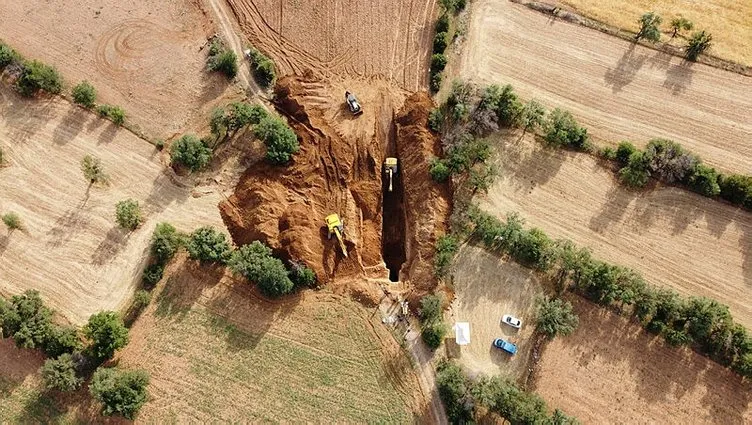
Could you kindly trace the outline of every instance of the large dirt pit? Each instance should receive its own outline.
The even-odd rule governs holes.
[[[481,83],[512,84],[524,99],[536,98],[549,108],[560,107],[571,111],[595,138],[605,143],[615,144],[623,140],[631,140],[640,146],[657,137],[673,139],[702,157],[706,162],[723,171],[747,174],[752,170],[752,121],[749,117],[752,110],[752,78],[702,65],[688,63],[679,58],[645,48],[591,29],[560,21],[506,0],[480,0],[474,3],[467,41],[461,58],[460,77]]]
[[[728,305],[736,320],[748,327],[752,324],[752,214],[720,202],[716,202],[682,189],[663,187],[642,192],[629,191],[616,180],[614,174],[588,155],[544,148],[530,137],[519,140],[519,135],[511,134],[497,142],[500,176],[481,203],[483,208],[502,218],[509,212],[518,211],[530,226],[540,227],[554,238],[567,238],[581,246],[591,248],[597,258],[638,270],[652,284],[672,287],[685,295],[706,296]]]
[[[91,314],[101,310],[117,310],[127,301],[139,280],[139,272],[146,259],[149,239],[156,222],[167,221],[186,232],[204,224],[224,228],[217,206],[222,197],[213,187],[186,188],[160,161],[160,154],[153,146],[91,113],[60,99],[22,99],[4,85],[0,85],[0,145],[4,152],[6,165],[0,168],[0,213],[12,211],[20,215],[25,229],[9,233],[3,228],[0,232],[0,294],[11,295],[32,288],[40,291],[46,302],[72,322],[78,324],[86,321]],[[118,228],[114,215],[116,202],[132,197],[141,204],[146,220],[137,231],[129,233]],[[85,154],[100,157],[106,173],[110,175],[110,186],[90,188],[80,169],[80,163]]]
[[[28,58],[41,60],[58,68],[71,85],[85,79],[97,88],[99,102],[122,106],[126,111],[129,122],[141,128],[147,136],[166,138],[187,128],[203,125],[211,107],[208,103],[224,94],[229,86],[224,76],[205,72],[205,51],[200,50],[209,36],[215,32],[211,22],[202,10],[199,0],[176,0],[163,2],[74,0],[53,0],[49,1],[22,0],[3,2],[0,23],[0,37]]]
[[[304,77],[288,77],[280,81],[276,89],[277,106],[298,134],[301,150],[287,167],[260,165],[248,170],[241,180],[234,195],[221,205],[222,214],[235,241],[239,246],[260,238],[286,258],[302,261],[314,270],[322,284],[338,278],[356,278],[367,277],[397,280],[414,280],[419,287],[430,288],[434,281],[425,261],[431,258],[435,240],[443,232],[449,208],[447,189],[432,182],[427,173],[429,156],[438,153],[439,142],[425,127],[432,103],[426,94],[415,94],[406,99],[407,94],[386,84],[350,81],[323,83],[310,73]],[[328,239],[323,217],[335,212],[345,221],[346,259],[335,241]],[[402,170],[397,176],[399,180],[391,193],[385,191],[383,163],[387,156],[397,156]],[[354,118],[347,109],[343,97],[346,87],[358,94],[365,112]]]
[[[578,329],[570,336],[553,340],[544,350],[534,389],[549,403],[574,416],[585,424],[624,424],[645,423],[668,424],[740,424],[752,422],[752,386],[729,370],[687,348],[679,349],[666,345],[662,338],[647,333],[639,325],[578,297],[571,298],[581,322]]]
[[[319,77],[328,79],[335,75],[351,78],[375,78],[393,82],[405,89],[413,91],[426,88],[435,17],[439,3],[434,0],[379,0],[366,2],[347,0],[303,0],[228,0],[242,28],[252,44],[260,47],[274,60],[282,75],[301,75],[310,70]]]

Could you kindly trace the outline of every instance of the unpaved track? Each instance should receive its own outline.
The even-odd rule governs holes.
[[[228,0],[242,29],[253,44],[271,56],[282,75],[302,75],[307,69],[327,79],[335,75],[346,77],[381,78],[394,82],[406,90],[426,89],[434,22],[438,7],[435,0],[382,0],[367,2],[335,0],[296,1],[284,0]]]
[[[126,111],[129,123],[137,125],[149,137],[166,138],[189,127],[199,127],[205,124],[214,99],[224,96],[229,86],[224,75],[205,72],[206,49],[200,50],[214,29],[194,0],[179,0],[159,2],[142,2],[134,0],[58,0],[46,1],[21,0],[1,2],[0,37],[31,59],[38,59],[56,67],[72,86],[85,78],[97,88],[99,102],[122,106]]]
[[[612,172],[602,167],[589,155],[546,149],[528,137],[522,140],[515,134],[505,143],[499,143],[499,160],[500,176],[490,190],[486,199],[481,200],[482,207],[500,217],[517,210],[530,226],[540,227],[554,238],[569,238],[579,245],[592,248],[597,258],[638,270],[652,284],[672,287],[685,295],[706,296],[728,305],[736,320],[752,328],[752,214],[720,202],[713,201],[682,189],[665,187],[643,192],[628,191],[616,181]]]
[[[661,338],[645,332],[640,326],[580,298],[572,297],[580,322],[578,329],[569,337],[558,337],[548,344],[543,353],[535,389],[552,407],[559,408],[586,424],[742,424],[752,422],[752,386],[729,370],[687,348],[669,347]]]
[[[484,83],[512,84],[524,98],[537,98],[550,108],[561,107],[570,110],[595,138],[614,143],[629,139],[643,146],[650,138],[661,137],[675,140],[704,158],[706,162],[723,171],[750,174],[752,168],[752,78],[697,64],[686,64],[679,58],[660,53],[590,29],[559,21],[506,0],[480,0],[474,5],[467,43],[461,59],[460,77]]]
[[[130,296],[139,278],[138,273],[146,258],[150,235],[157,222],[168,221],[185,232],[204,224],[224,228],[217,206],[222,196],[211,188],[190,189],[177,186],[160,162],[159,155],[152,145],[98,117],[59,98],[28,100],[20,99],[3,85],[0,89],[0,143],[8,162],[0,171],[0,212],[14,211],[20,215],[26,228],[24,232],[0,230],[0,291],[3,295],[16,294],[30,288],[39,290],[48,303],[72,322],[81,324],[91,314],[103,309],[118,309]],[[114,203],[132,197],[142,205],[146,220],[138,230],[129,234],[119,229],[114,222]],[[99,157],[111,179],[110,187],[89,188],[79,168],[81,159],[88,154]]]

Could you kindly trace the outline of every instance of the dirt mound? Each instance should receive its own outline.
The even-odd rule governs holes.
[[[286,117],[299,138],[301,150],[287,167],[278,167],[262,164],[249,169],[239,183],[233,196],[219,205],[222,215],[236,244],[245,244],[257,239],[264,241],[283,257],[302,261],[316,272],[320,283],[338,282],[358,292],[360,297],[373,298],[380,294],[372,288],[360,287],[351,282],[364,282],[363,277],[386,279],[390,274],[384,261],[384,251],[402,250],[389,258],[403,258],[393,266],[391,275],[420,282],[419,288],[434,287],[431,269],[435,237],[443,231],[449,207],[448,192],[430,181],[427,168],[429,155],[438,154],[439,142],[426,128],[428,112],[433,105],[427,94],[412,95],[395,121],[395,112],[402,106],[404,94],[385,85],[355,87],[366,111],[360,117],[352,117],[346,109],[337,83],[322,83],[310,74],[302,77],[287,77],[280,80],[276,89],[276,107]],[[344,219],[348,259],[342,255],[336,241],[328,240],[323,218],[330,213],[337,213]],[[400,176],[393,192],[384,191],[382,165],[386,156],[397,156],[405,170]],[[398,229],[389,233],[388,242],[382,236],[383,229]],[[385,209],[385,204],[397,205],[397,209]]]

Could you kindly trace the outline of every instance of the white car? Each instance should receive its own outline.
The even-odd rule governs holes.
[[[521,328],[522,323],[520,319],[517,318],[510,315],[503,315],[502,319],[502,323],[503,323],[518,329]]]

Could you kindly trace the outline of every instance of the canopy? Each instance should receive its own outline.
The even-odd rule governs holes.
[[[470,326],[468,322],[458,322],[454,325],[456,345],[468,345],[470,342]]]

